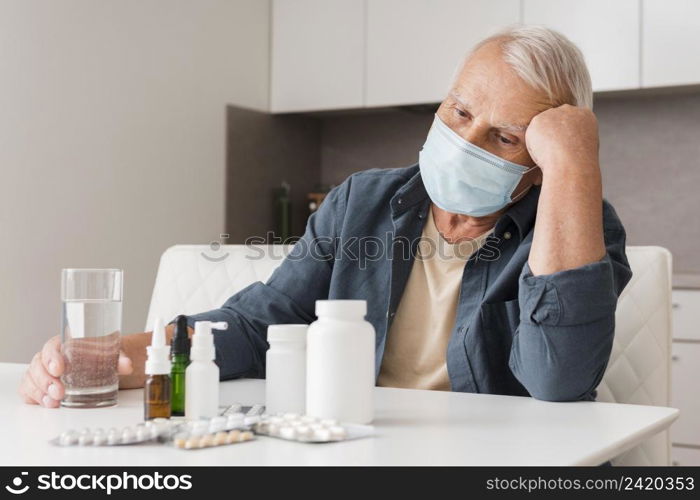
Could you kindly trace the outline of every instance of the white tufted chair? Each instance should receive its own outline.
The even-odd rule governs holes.
[[[625,248],[634,275],[619,299],[616,314],[616,333],[611,357],[606,372],[598,390],[598,401],[660,406],[670,406],[671,360],[671,253],[664,248],[652,246]],[[668,431],[664,431],[618,457],[612,461],[614,465],[670,465],[670,440]]]
[[[671,280],[670,276],[671,254],[661,247],[627,247],[627,254],[634,274],[619,300],[616,317],[616,334],[611,358],[603,380],[598,389],[599,401],[648,405],[670,406]],[[265,281],[280,263],[291,247],[226,245],[214,249],[206,245],[177,245],[166,250],[161,258],[148,316],[146,329],[150,330],[156,314],[169,321],[178,314],[191,314],[219,307],[227,298],[255,281]],[[614,465],[669,465],[670,443],[667,430],[613,460]]]

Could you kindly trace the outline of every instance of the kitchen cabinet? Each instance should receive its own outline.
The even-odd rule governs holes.
[[[700,392],[697,385],[700,380],[700,334],[697,329],[700,324],[700,290],[689,290],[675,289],[672,294],[673,316],[672,369],[672,406],[681,410],[680,418],[671,426],[672,456],[673,462],[682,465],[700,465]]]
[[[366,106],[387,106],[439,102],[445,97],[455,68],[471,46],[486,36],[520,19],[520,0],[503,0],[496,2],[485,0],[367,0],[367,17]]]
[[[700,381],[700,343],[686,343],[674,342],[672,346],[672,406],[680,409],[681,413],[678,419],[671,427],[672,442],[687,445],[696,445],[700,448],[700,393],[698,389],[698,381]]]
[[[638,88],[640,84],[640,39],[639,35],[640,17],[640,0],[588,0],[584,2],[577,0],[523,0],[523,23],[544,25],[562,33],[580,48],[584,56],[590,72],[594,91],[616,90]]]
[[[308,111],[363,107],[364,82],[365,6],[362,0],[274,0],[272,4],[271,39],[270,112]]]
[[[693,0],[526,0],[319,0],[270,0],[269,103],[267,111],[274,113],[299,112],[437,103],[444,98],[456,68],[471,47],[485,37],[514,23],[541,24],[562,32],[582,50],[591,74],[594,92],[700,83],[700,65],[695,63],[693,55],[700,52],[700,2]]]
[[[672,451],[672,465],[677,466],[700,466],[700,448],[678,447],[674,447]]]
[[[677,289],[673,291],[672,300],[673,315],[674,335],[674,340],[679,340],[694,341],[700,343],[700,290],[687,290]],[[697,361],[700,362],[700,357]]]
[[[700,3],[696,0],[642,0],[642,38],[643,42],[642,59],[642,85],[646,87],[696,84],[700,82],[700,65],[697,61],[697,55],[700,51]]]

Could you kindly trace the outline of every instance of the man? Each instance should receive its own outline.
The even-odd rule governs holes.
[[[416,166],[401,169],[371,170],[355,174],[330,193],[318,212],[309,219],[304,238],[265,284],[257,282],[231,298],[219,309],[189,317],[189,323],[203,319],[228,321],[229,329],[216,335],[217,361],[223,378],[264,376],[267,325],[277,323],[311,323],[316,299],[367,299],[369,320],[376,329],[377,385],[530,396],[553,401],[592,400],[605,369],[613,342],[616,301],[631,275],[624,251],[625,232],[612,207],[602,200],[601,175],[598,160],[598,136],[589,75],[579,50],[558,33],[539,27],[516,27],[481,42],[458,69],[446,99],[441,103]],[[64,368],[57,338],[52,338],[34,358],[19,390],[26,401],[54,408],[64,393],[59,378]],[[151,334],[124,335],[120,362],[122,388],[142,386],[145,349]],[[363,242],[384,240],[390,233],[390,245],[371,258],[356,258]],[[436,242],[440,252],[431,252],[417,243],[422,238]]]

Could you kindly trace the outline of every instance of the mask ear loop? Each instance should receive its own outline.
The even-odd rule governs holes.
[[[514,203],[518,201],[530,190],[532,186],[523,189],[518,195],[514,196],[511,195],[511,203]],[[540,168],[538,165],[534,165],[522,174],[524,175],[530,172],[535,169]]]

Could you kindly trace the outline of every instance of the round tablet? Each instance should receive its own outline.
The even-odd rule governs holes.
[[[62,433],[59,438],[59,443],[63,446],[69,446],[75,444],[77,441],[77,434],[74,430],[70,430]]]
[[[282,438],[292,440],[296,439],[297,434],[295,428],[291,426],[285,426],[280,428],[279,432],[279,436]]]
[[[331,435],[329,429],[325,428],[318,428],[320,429],[315,429],[313,432],[313,440],[318,441],[329,441],[331,437]]]

